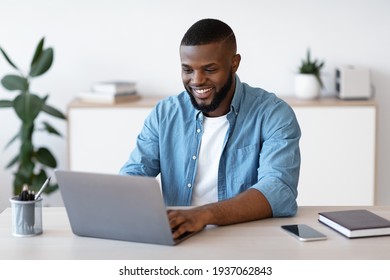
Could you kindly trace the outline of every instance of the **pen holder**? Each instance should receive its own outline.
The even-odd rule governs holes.
[[[17,196],[16,196],[9,199],[11,203],[12,213],[12,235],[19,237],[26,237],[38,235],[43,232],[42,227],[42,199],[41,197],[36,200],[28,201],[20,201]]]

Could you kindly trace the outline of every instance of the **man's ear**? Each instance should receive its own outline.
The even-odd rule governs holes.
[[[241,59],[241,58],[240,54],[236,54],[233,56],[232,65],[232,70],[234,74],[237,70],[238,70]]]

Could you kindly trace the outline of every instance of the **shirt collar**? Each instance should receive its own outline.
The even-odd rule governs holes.
[[[235,90],[233,98],[231,104],[231,112],[234,112],[235,115],[238,115],[242,98],[243,98],[243,85],[240,80],[237,74],[235,76],[236,81],[235,86]]]

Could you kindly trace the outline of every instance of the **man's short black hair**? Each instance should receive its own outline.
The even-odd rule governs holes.
[[[236,49],[236,39],[233,30],[225,23],[219,20],[215,19],[202,19],[192,25],[187,31],[182,38],[181,45],[188,46],[192,46],[203,45],[213,43],[217,43],[227,41]]]

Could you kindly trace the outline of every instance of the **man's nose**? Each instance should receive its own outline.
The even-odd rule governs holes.
[[[195,71],[194,70],[193,75],[191,79],[191,83],[194,85],[199,85],[204,83],[205,77],[204,73],[201,71]]]

